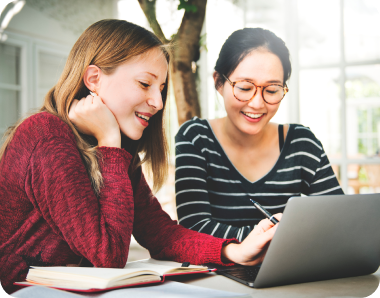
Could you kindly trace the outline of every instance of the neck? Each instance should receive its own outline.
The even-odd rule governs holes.
[[[229,119],[228,117],[225,117],[221,126],[223,135],[227,138],[229,143],[233,144],[238,147],[243,148],[248,148],[253,149],[261,147],[264,145],[267,138],[268,125],[265,126],[263,130],[258,133],[253,135],[247,134],[238,129]]]

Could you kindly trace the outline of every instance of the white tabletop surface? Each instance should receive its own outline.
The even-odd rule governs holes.
[[[379,285],[380,277],[380,268],[378,271],[370,275],[355,277],[330,280],[290,285],[268,288],[263,288],[259,289],[251,288],[245,285],[223,276],[213,273],[183,276],[172,277],[169,279],[189,284],[209,288],[248,294],[255,298],[266,297],[279,297],[283,298],[314,297],[366,297],[375,292]],[[380,288],[379,291],[379,297],[380,295]]]

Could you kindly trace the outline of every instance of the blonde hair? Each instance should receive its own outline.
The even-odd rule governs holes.
[[[145,53],[153,48],[160,48],[169,63],[169,55],[167,49],[155,35],[142,27],[126,21],[109,19],[96,22],[84,31],[71,50],[63,71],[56,85],[45,96],[44,103],[39,112],[48,112],[56,116],[69,125],[75,136],[76,142],[95,192],[99,194],[103,181],[98,162],[99,155],[96,144],[91,144],[89,138],[81,134],[71,122],[68,116],[70,106],[73,100],[87,96],[90,92],[83,82],[84,73],[89,65],[96,65],[106,74],[112,74],[117,67],[131,58]],[[164,129],[163,117],[164,113],[164,108],[150,118],[150,124],[145,130],[140,140],[131,142],[133,158],[129,173],[133,182],[138,180],[140,171],[136,171],[144,162],[153,179],[153,189],[158,190],[166,180],[168,163],[168,146]],[[17,128],[23,122],[22,118],[13,126],[9,127],[4,136],[5,140],[0,149],[0,161],[3,157],[6,149],[11,141]],[[162,92],[162,98],[164,107],[166,102],[169,77],[167,77],[166,85]],[[140,152],[144,156],[142,161],[139,157]]]

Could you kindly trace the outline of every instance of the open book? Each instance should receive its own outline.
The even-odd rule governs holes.
[[[17,282],[14,284],[24,286],[41,285],[64,290],[83,292],[96,292],[125,287],[164,282],[165,276],[200,273],[204,273],[212,271],[207,267],[191,265],[187,267],[181,267],[181,263],[165,261],[160,261],[152,259],[137,261],[128,263],[124,268],[106,268],[84,267],[42,267],[32,266],[29,270],[25,282]]]

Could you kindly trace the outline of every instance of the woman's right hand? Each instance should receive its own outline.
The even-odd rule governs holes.
[[[82,133],[93,136],[98,140],[98,146],[115,147],[121,148],[121,136],[119,124],[113,114],[103,102],[99,96],[88,95],[87,97],[80,100],[74,99],[69,110],[69,118],[78,129]]]
[[[272,239],[277,228],[278,224],[274,225],[272,222],[266,219],[260,221],[246,238],[240,244],[232,243],[227,244],[222,250],[222,256],[227,262],[231,261],[235,263],[247,266],[252,266],[260,264],[263,260],[267,251],[269,244]],[[275,214],[275,218],[280,221],[283,213]]]

